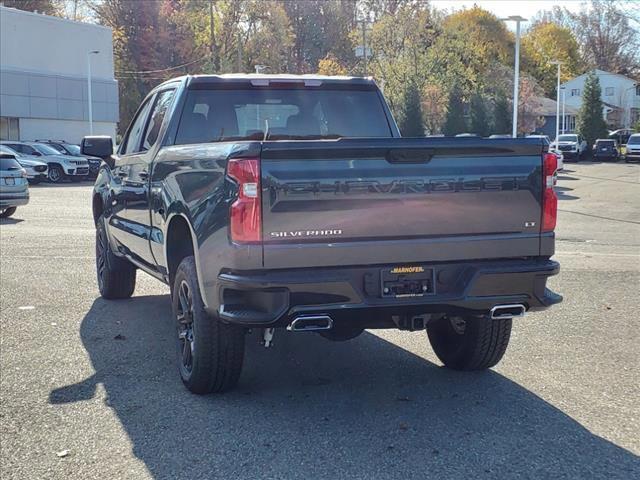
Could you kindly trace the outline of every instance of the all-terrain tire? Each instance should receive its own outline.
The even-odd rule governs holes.
[[[245,329],[222,322],[217,316],[210,315],[206,312],[198,284],[195,260],[192,255],[183,259],[178,267],[174,278],[172,299],[173,315],[176,322],[178,366],[181,378],[187,389],[196,394],[204,394],[227,391],[235,387],[241,374],[244,356],[245,340]]]
[[[9,207],[5,209],[0,213],[0,218],[7,218],[11,216],[16,212],[17,208],[18,207]]]
[[[98,219],[96,226],[96,268],[99,291],[102,297],[106,299],[122,299],[131,297],[135,289],[136,279],[136,267],[128,261],[113,254],[107,236],[104,217],[101,215]]]
[[[487,317],[477,316],[469,316],[464,318],[464,326],[462,332],[460,327],[454,328],[450,319],[446,318],[441,319],[428,326],[427,331],[429,340],[434,351],[446,367],[458,370],[483,370],[493,367],[502,359],[509,342],[512,323],[512,319],[497,319],[493,320]]]

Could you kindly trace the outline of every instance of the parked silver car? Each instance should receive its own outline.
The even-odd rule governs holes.
[[[67,178],[77,181],[83,180],[87,175],[89,171],[89,166],[88,161],[84,158],[61,154],[51,146],[34,142],[3,141],[1,143],[20,153],[39,157],[48,164],[48,180],[54,183],[58,183]]]
[[[0,218],[4,218],[9,217],[14,214],[18,206],[25,205],[29,202],[29,189],[25,171],[17,161],[14,155],[0,152]]]
[[[48,167],[47,163],[40,160],[36,157],[22,154],[12,149],[5,145],[0,145],[0,153],[6,153],[4,154],[14,155],[20,166],[25,169],[29,183],[35,184],[47,179],[48,173]]]

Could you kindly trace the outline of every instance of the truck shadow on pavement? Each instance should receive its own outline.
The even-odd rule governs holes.
[[[104,385],[107,406],[114,410],[132,442],[134,455],[143,461],[154,478],[426,478],[638,478],[640,464],[636,455],[592,433],[551,404],[496,372],[466,373],[448,371],[368,332],[349,342],[332,343],[314,334],[289,334],[277,331],[274,348],[267,350],[258,345],[256,334],[248,336],[245,368],[237,390],[224,395],[194,396],[183,388],[176,370],[169,296],[142,296],[119,302],[96,300],[82,322],[80,334],[96,373],[85,381],[53,390],[48,401],[53,405],[93,399],[98,382]],[[425,350],[429,347],[424,333],[405,333],[422,342]]]

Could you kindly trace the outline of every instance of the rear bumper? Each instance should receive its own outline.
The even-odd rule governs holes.
[[[559,263],[546,259],[516,260],[423,264],[424,268],[433,269],[435,293],[422,296],[398,298],[382,297],[381,271],[398,265],[382,265],[374,267],[347,267],[316,269],[277,270],[256,272],[233,272],[220,274],[216,291],[205,292],[212,301],[207,304],[226,322],[253,327],[280,327],[288,325],[294,317],[304,314],[325,314],[339,320],[359,319],[367,328],[390,326],[391,315],[419,315],[429,313],[487,313],[493,306],[505,304],[522,304],[530,311],[542,310],[562,301],[562,297],[546,289],[547,278],[559,272]]]
[[[579,157],[579,152],[575,151],[564,151],[564,150],[560,152],[563,154],[564,160],[570,159],[574,159]]]
[[[0,208],[5,208],[9,207],[20,206],[28,204],[29,200],[29,195],[27,191],[25,194],[6,194],[0,195]]]
[[[599,160],[617,160],[618,158],[618,154],[616,153],[595,153],[594,155],[594,159]]]

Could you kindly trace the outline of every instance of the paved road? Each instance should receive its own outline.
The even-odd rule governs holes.
[[[505,360],[493,371],[479,374],[450,372],[440,367],[423,333],[366,333],[352,342],[331,343],[313,334],[280,334],[272,351],[265,351],[250,337],[246,366],[237,391],[223,396],[194,397],[182,387],[175,368],[167,288],[142,274],[134,299],[111,303],[97,298],[93,261],[93,239],[89,185],[43,186],[32,188],[32,202],[0,226],[1,390],[0,430],[1,478],[163,478],[331,478],[437,478],[520,478],[623,479],[640,478],[639,315],[640,311],[640,165],[569,164],[560,179],[561,199],[557,249],[563,270],[551,285],[566,296],[560,307],[518,321]]]

